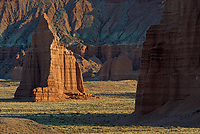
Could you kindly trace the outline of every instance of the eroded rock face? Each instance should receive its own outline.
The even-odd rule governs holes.
[[[141,73],[140,73],[138,86],[136,98],[136,110],[142,114],[148,113],[163,106],[166,102],[171,101],[184,100],[188,96],[192,94],[200,94],[199,90],[200,86],[200,61],[200,37],[199,39],[200,31],[200,0],[167,0],[163,16],[159,25],[151,26],[147,33],[147,38],[143,46],[141,66]]]
[[[75,51],[83,57],[94,55],[101,60],[102,63],[106,62],[107,53],[105,45],[109,45],[113,46],[118,45],[120,46],[140,44],[145,41],[145,33],[149,26],[153,24],[158,24],[164,7],[161,0],[151,0],[139,2],[141,0],[0,0],[0,47],[23,46],[29,47],[31,43],[32,35],[36,28],[41,14],[46,13],[49,19],[49,22],[52,27],[52,31],[60,42],[66,45],[70,46],[77,43],[81,44],[80,48]],[[2,62],[4,67],[3,71],[0,71],[0,77],[4,78],[10,70],[8,65],[13,65],[15,60],[9,61],[9,64],[6,60]],[[87,55],[87,52],[92,52],[91,49],[92,49],[96,50],[93,54]],[[87,69],[84,70],[91,70],[94,72],[99,70],[97,66],[97,70],[93,68]],[[86,50],[85,46],[91,46],[91,48],[89,51]],[[116,53],[112,56],[121,54],[116,51]],[[136,70],[134,64],[132,69]],[[0,50],[0,60],[2,55]],[[97,51],[99,55],[95,55]],[[95,45],[97,49],[94,49]]]
[[[23,68],[21,67],[14,67],[12,70],[11,80],[19,80],[20,81],[21,80],[21,76]]]
[[[54,33],[54,34],[60,38],[60,42],[71,45],[69,43],[84,41],[85,45],[93,45],[98,46],[102,45],[106,43],[110,45],[114,45],[122,43],[126,45],[128,44],[142,42],[145,40],[145,33],[149,26],[153,24],[158,24],[163,10],[163,6],[159,6],[163,0],[154,0],[141,2],[137,0],[0,0],[0,46],[29,45],[31,44],[31,40],[32,34],[37,26],[39,20],[39,16],[46,12],[48,16]]]
[[[139,75],[139,70],[135,71],[133,70],[132,61],[129,59],[128,54],[124,54],[122,53],[117,57],[113,58],[109,58],[103,65],[100,72],[99,76],[99,80],[107,81],[108,80],[113,80],[115,81],[120,80],[124,80],[137,79]]]
[[[80,56],[76,56],[77,59],[81,67],[81,69],[83,73],[83,77],[86,78],[86,74],[88,79],[89,74],[94,76],[99,75],[99,80],[118,80],[137,79],[139,74],[140,63],[142,50],[142,45],[119,45],[113,46],[109,45],[101,46],[86,46],[78,45],[78,44],[73,46],[67,47],[71,50],[77,54],[84,56],[84,58],[80,58]],[[91,64],[91,60],[94,62],[92,66]]]
[[[20,67],[22,66],[25,53],[25,52],[22,48],[18,47],[14,46],[16,47],[0,47],[0,77],[3,78],[9,78],[10,80],[13,71],[15,67]]]
[[[39,23],[35,32],[33,33],[31,45],[26,55],[24,62],[22,75],[20,85],[15,93],[15,99],[29,98],[33,97],[34,101],[39,102],[44,102],[49,101],[47,102],[58,101],[64,101],[67,99],[89,99],[96,98],[90,94],[86,94],[84,89],[83,84],[82,74],[78,64],[72,52],[67,50],[65,46],[59,46],[55,35],[52,33],[52,29],[48,22],[49,22],[48,18],[45,13],[40,19]]]
[[[139,75],[140,62],[142,46],[139,46],[129,45],[127,46],[110,46],[106,49],[104,50],[107,50],[105,60],[106,58],[106,61],[102,66],[101,70],[99,74],[99,80],[125,80],[132,79],[137,80]]]
[[[125,80],[132,79],[133,70],[132,65],[132,61],[128,58],[128,54],[120,54],[118,57],[113,60],[110,71],[111,71],[110,74],[110,79],[113,80]]]

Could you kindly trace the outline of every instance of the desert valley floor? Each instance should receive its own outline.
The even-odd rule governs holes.
[[[13,81],[2,79],[0,79],[0,133],[200,133],[200,128],[186,128],[179,126],[143,126],[131,124],[127,124],[119,125],[122,120],[130,116],[130,114],[134,112],[135,96],[137,84],[137,81],[132,80],[118,81],[92,81],[84,82],[84,84],[86,91],[100,97],[101,99],[93,101],[90,100],[86,101],[75,100],[71,101],[61,102],[28,102],[27,100],[21,101],[13,100],[13,96],[16,89],[19,84],[19,81]]]

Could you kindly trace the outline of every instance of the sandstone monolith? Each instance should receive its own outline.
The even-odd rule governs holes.
[[[94,75],[99,76],[99,80],[117,80],[138,79],[140,64],[142,49],[142,45],[131,44],[129,45],[119,45],[113,46],[109,45],[101,46],[89,46],[85,47],[80,44],[76,44],[67,48],[71,50],[76,54],[84,56],[84,58],[80,58],[80,56],[75,56],[81,67],[83,74],[84,79],[89,78],[88,76]],[[96,65],[93,64],[92,67],[89,62],[90,60],[94,61]],[[96,69],[93,67],[98,66]],[[100,72],[99,68],[101,68]],[[91,72],[96,72],[94,73]]]
[[[143,45],[142,57],[141,66],[141,72],[139,77],[139,81],[137,90],[136,101],[136,112],[140,112],[142,114],[146,114],[151,112],[161,107],[169,101],[173,102],[183,100],[187,97],[193,94],[200,96],[200,90],[199,92],[200,84],[200,37],[199,39],[200,31],[200,0],[167,0],[166,3],[165,8],[160,24],[151,26],[147,32],[146,40]],[[190,105],[193,105],[192,101]]]
[[[96,98],[96,97],[86,93],[83,84],[82,74],[78,64],[72,52],[66,49],[66,46],[58,45],[59,41],[57,41],[56,35],[53,34],[51,26],[49,25],[49,21],[47,16],[45,13],[40,19],[36,30],[32,36],[31,46],[28,51],[25,58],[23,68],[20,85],[15,93],[15,99],[33,98],[34,101],[39,102],[45,102],[64,101],[68,99],[92,99]]]

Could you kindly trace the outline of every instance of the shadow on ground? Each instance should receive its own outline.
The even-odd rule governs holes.
[[[40,124],[57,126],[64,125],[76,125],[93,126],[114,126],[118,125],[113,122],[116,121],[120,119],[121,118],[128,116],[128,114],[88,114],[74,113],[66,114],[62,113],[58,114],[52,114],[40,113],[38,114],[32,114],[20,115],[22,114],[16,115],[8,115],[3,117],[21,118],[24,118],[33,120]],[[123,126],[127,125],[128,127],[128,124],[124,124]]]
[[[101,96],[113,98],[124,98],[131,99],[135,99],[136,95],[136,93],[97,93],[93,95],[97,96]]]
[[[21,99],[7,98],[0,98],[0,102],[33,102],[33,99]]]

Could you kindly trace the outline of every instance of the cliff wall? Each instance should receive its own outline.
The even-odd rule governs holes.
[[[162,14],[163,8],[162,0],[157,0],[147,1],[141,2],[137,0],[69,0],[23,0],[4,0],[0,2],[0,46],[4,46],[9,47],[15,45],[21,46],[26,46],[31,44],[31,39],[32,35],[36,28],[39,21],[39,16],[46,12],[51,24],[53,32],[56,35],[60,42],[70,45],[76,42],[84,42],[85,45],[93,45],[98,46],[106,44],[112,45],[121,44],[127,45],[134,43],[142,43],[145,39],[145,35],[146,31],[150,25],[154,24],[158,24]]]
[[[139,77],[139,81],[137,90],[136,101],[136,111],[142,114],[149,113],[163,106],[168,102],[175,102],[186,99],[189,96],[195,94],[199,96],[200,81],[199,76],[200,78],[200,37],[199,39],[200,31],[200,0],[167,0],[161,21],[159,25],[155,25],[151,26],[147,32],[146,40],[143,45],[141,67],[141,72]]]
[[[75,53],[79,55],[81,55],[78,57],[77,55],[76,57],[80,64],[82,72],[83,72],[84,79],[90,78],[92,77],[99,76],[98,80],[105,80],[103,81],[112,80],[123,80],[132,79],[137,80],[138,78],[140,66],[142,47],[141,45],[116,45],[110,46],[112,45],[98,46],[87,46],[82,44],[78,44],[73,46],[67,47]],[[91,65],[92,63],[90,62],[92,59],[93,64],[93,68]],[[84,59],[79,57],[82,56]]]
[[[25,52],[31,44],[32,36],[38,24],[40,16],[44,13],[46,13],[49,19],[49,25],[51,25],[53,33],[59,41],[59,45],[73,46],[77,44],[87,46],[85,53],[84,48],[78,49],[78,53],[84,53],[84,55],[80,54],[79,62],[85,78],[86,75],[90,77],[97,74],[102,66],[102,65],[96,63],[91,60],[87,60],[86,56],[91,56],[95,55],[104,64],[107,60],[107,53],[105,49],[108,45],[113,46],[117,46],[112,48],[112,58],[117,57],[122,51],[123,47],[127,46],[128,51],[132,49],[131,45],[141,45],[145,39],[145,34],[150,25],[159,23],[163,11],[164,5],[163,0],[86,0],[21,0],[1,0],[0,4],[0,78],[10,78],[14,68],[19,66],[14,66],[16,61],[14,56],[21,53],[22,48]],[[6,49],[13,46],[21,48],[19,50],[6,53],[1,50]],[[139,62],[133,63],[133,70],[137,70],[139,67]],[[10,53],[13,55],[12,60],[8,60],[4,58]],[[23,58],[16,60],[21,62]],[[129,60],[133,61],[130,57],[129,55]]]

